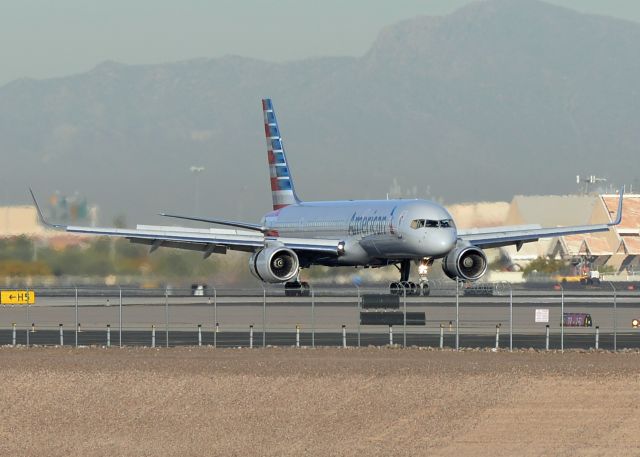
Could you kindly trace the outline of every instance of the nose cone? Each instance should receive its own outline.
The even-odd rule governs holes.
[[[424,244],[428,256],[443,256],[453,249],[455,247],[457,240],[457,232],[453,229],[435,230],[427,235]]]

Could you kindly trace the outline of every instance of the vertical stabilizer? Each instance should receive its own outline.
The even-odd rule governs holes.
[[[265,132],[268,151],[268,158],[273,204],[274,210],[299,202],[299,200],[296,195],[286,156],[275,113],[271,99],[263,99],[262,103],[264,116]]]

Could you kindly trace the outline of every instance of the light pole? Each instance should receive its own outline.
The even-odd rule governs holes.
[[[194,182],[194,214],[197,215],[199,211],[199,175],[205,170],[205,166],[196,166],[192,165],[190,168],[190,172],[194,174],[195,177]]]

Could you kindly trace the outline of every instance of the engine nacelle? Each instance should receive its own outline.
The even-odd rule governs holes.
[[[251,273],[263,282],[274,283],[278,283],[285,282],[293,278],[298,274],[299,268],[299,260],[297,254],[290,249],[283,247],[268,247],[254,253],[249,260],[249,265]]]
[[[479,248],[468,244],[467,246],[457,247],[448,253],[442,260],[442,267],[444,272],[449,278],[474,281],[480,279],[486,272],[488,265],[485,253]]]

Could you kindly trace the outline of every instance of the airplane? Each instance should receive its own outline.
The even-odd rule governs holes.
[[[307,202],[300,199],[296,192],[272,100],[263,98],[262,103],[273,208],[256,224],[218,219],[160,213],[166,217],[228,227],[232,229],[211,228],[201,229],[183,227],[138,225],[135,229],[101,228],[54,224],[46,221],[31,189],[31,194],[41,222],[48,227],[69,232],[126,238],[134,243],[149,245],[152,252],[160,247],[180,248],[202,252],[205,259],[214,254],[225,254],[229,250],[250,252],[249,271],[263,283],[285,283],[285,289],[309,288],[308,284],[299,282],[300,271],[313,265],[367,267],[397,266],[400,280],[390,284],[390,293],[418,293],[418,286],[410,280],[411,262],[418,264],[422,276],[436,259],[442,259],[442,269],[449,278],[458,281],[477,281],[486,273],[488,264],[484,249],[513,245],[519,250],[523,244],[544,238],[605,231],[621,222],[624,187],[620,191],[616,219],[608,223],[565,227],[545,228],[538,226],[506,226],[466,230],[458,229],[450,213],[441,204],[419,199],[356,200]]]

